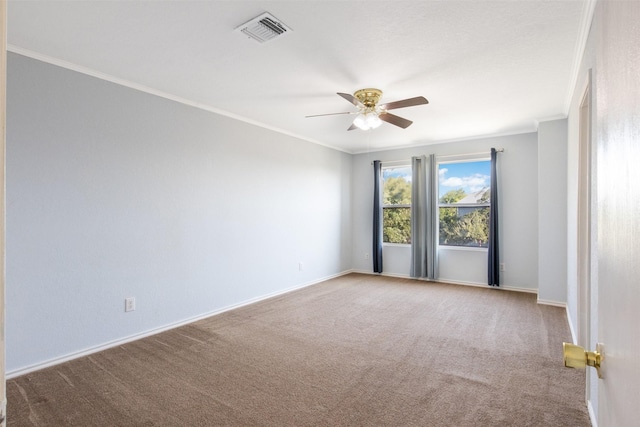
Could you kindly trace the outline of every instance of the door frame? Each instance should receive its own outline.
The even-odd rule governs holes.
[[[597,219],[594,203],[595,197],[594,193],[595,171],[592,136],[593,116],[593,89],[592,70],[589,68],[583,89],[581,101],[579,105],[578,166],[577,238],[577,315],[578,319],[577,332],[577,337],[578,344],[588,350],[595,348],[597,329],[597,316],[592,315],[597,311],[597,258],[594,252],[596,247],[594,239],[596,235]],[[592,420],[598,419],[595,410],[597,406],[597,389],[598,383],[592,372],[588,369],[586,376],[585,398]]]

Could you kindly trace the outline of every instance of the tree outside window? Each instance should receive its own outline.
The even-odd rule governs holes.
[[[490,160],[479,160],[455,163],[440,163],[438,167],[439,177],[439,244],[445,246],[488,247],[490,200]]]
[[[383,242],[388,243],[411,244],[411,167],[407,165],[403,166],[383,168]]]

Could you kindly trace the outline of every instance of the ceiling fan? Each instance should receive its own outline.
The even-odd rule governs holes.
[[[428,104],[428,100],[421,96],[378,105],[378,103],[382,95],[382,90],[371,88],[357,90],[353,95],[345,93],[336,93],[351,103],[358,108],[358,112],[346,112],[310,115],[306,118],[333,115],[358,114],[351,125],[347,130],[359,129],[364,130],[374,129],[380,126],[383,121],[405,129],[414,122],[387,112],[390,110],[419,105]]]

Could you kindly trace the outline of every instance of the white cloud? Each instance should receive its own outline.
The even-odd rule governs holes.
[[[488,175],[476,174],[464,177],[445,177],[443,173],[440,173],[440,183],[443,187],[462,188],[468,193],[471,193],[479,191],[484,188],[489,186],[490,178]]]
[[[463,182],[462,178],[456,177],[448,177],[450,178],[442,179],[441,181],[441,185],[448,187],[458,187],[463,186]]]

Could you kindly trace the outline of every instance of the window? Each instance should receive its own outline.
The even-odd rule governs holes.
[[[451,162],[442,162],[438,164],[439,182],[439,245],[444,246],[473,247],[488,247],[490,200],[490,160],[474,160]]]
[[[402,166],[382,168],[383,180],[383,242],[388,243],[407,244],[411,244],[411,166],[407,165]]]

